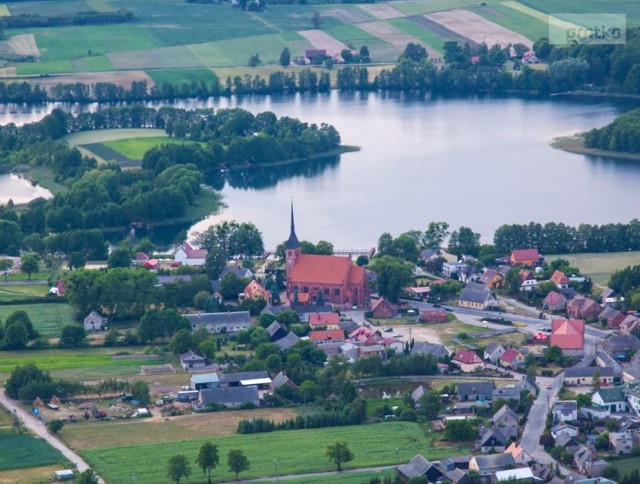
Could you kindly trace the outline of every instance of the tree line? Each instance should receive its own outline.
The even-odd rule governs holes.
[[[584,137],[586,147],[619,152],[640,153],[640,109],[636,109],[618,117],[611,123],[601,128],[595,128],[587,132]]]
[[[41,27],[54,27],[74,25],[95,25],[121,23],[130,22],[133,18],[133,12],[126,8],[122,8],[116,11],[109,11],[101,12],[93,10],[61,15],[50,15],[28,14],[12,15],[0,17],[0,28],[7,29],[38,28]]]

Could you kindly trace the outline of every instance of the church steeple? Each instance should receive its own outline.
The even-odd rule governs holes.
[[[286,245],[286,249],[291,250],[300,248],[300,244],[297,237],[295,232],[295,228],[293,208],[293,202],[291,202],[291,220],[290,233],[289,238]]]

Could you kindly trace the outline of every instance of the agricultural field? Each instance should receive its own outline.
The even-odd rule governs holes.
[[[9,315],[18,310],[22,310],[26,312],[31,320],[34,327],[40,335],[46,338],[54,337],[58,337],[63,326],[67,324],[75,323],[71,308],[67,303],[44,303],[41,304],[0,305],[0,320],[4,321]],[[13,286],[0,286],[0,295],[6,290],[13,290]],[[5,363],[4,357],[0,366]],[[29,288],[34,286],[25,286]]]
[[[198,82],[196,83],[204,82],[208,84],[214,82],[219,78],[209,69],[184,69],[180,70],[153,70],[148,72],[148,74],[157,86],[158,85],[165,83],[176,85],[180,85],[184,83]]]
[[[55,449],[51,447],[43,440],[35,438],[28,434],[17,434],[5,433],[0,436],[0,471],[13,469],[28,468],[59,463],[63,464],[65,460],[61,453]]]
[[[606,286],[612,274],[617,270],[621,270],[629,266],[640,265],[640,251],[630,251],[628,252],[600,253],[572,254],[559,254],[546,257],[547,263],[559,258],[568,260],[571,266],[579,268],[582,274],[591,277],[595,285]]]
[[[290,474],[333,470],[333,466],[323,455],[327,445],[337,440],[345,440],[356,458],[343,466],[348,469],[408,462],[418,451],[429,459],[438,459],[456,452],[463,453],[469,449],[434,448],[429,445],[433,435],[424,433],[417,424],[405,422],[387,422],[365,426],[272,432],[267,434],[235,435],[212,439],[219,448],[220,455],[225,456],[230,449],[242,449],[251,463],[250,470],[241,474],[242,479],[277,475],[274,460],[278,462],[279,468]],[[149,445],[109,447],[78,450],[107,482],[125,482],[134,472],[139,482],[161,482],[164,477],[164,463],[174,454],[183,454],[190,460],[194,458],[203,439]],[[212,476],[217,480],[232,480],[235,476],[226,470],[226,466],[220,466]]]
[[[46,297],[49,292],[49,288],[48,284],[36,284],[34,285],[23,285],[19,286],[11,285],[0,285],[0,301],[5,302],[12,302],[27,299],[25,298],[42,297]]]
[[[0,471],[0,484],[13,484],[17,483],[26,484],[39,484],[49,482],[53,475],[55,470],[59,470],[64,467],[69,467],[65,464],[57,464],[53,465],[47,465],[35,467]]]
[[[146,152],[155,147],[165,144],[177,144],[194,143],[164,136],[162,137],[131,138],[104,142],[101,144],[131,160],[141,160]]]

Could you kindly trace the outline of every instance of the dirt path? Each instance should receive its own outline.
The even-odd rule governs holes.
[[[5,393],[4,389],[0,389],[0,404],[10,411],[19,416],[24,426],[30,431],[36,435],[47,441],[50,445],[58,450],[77,467],[81,473],[91,467],[77,454],[68,447],[60,440],[56,437],[50,434],[43,423],[20,407],[19,403],[8,397]],[[99,478],[100,484],[105,484],[103,480]]]

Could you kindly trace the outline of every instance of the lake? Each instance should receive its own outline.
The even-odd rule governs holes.
[[[412,229],[424,230],[430,221],[447,221],[454,230],[463,224],[482,234],[482,240],[490,243],[494,230],[502,224],[553,221],[567,224],[625,222],[640,216],[640,163],[609,160],[573,154],[554,149],[549,144],[554,137],[572,134],[607,124],[619,114],[636,106],[628,103],[617,104],[599,100],[496,98],[432,99],[401,94],[333,92],[325,95],[257,96],[174,102],[175,107],[241,107],[255,113],[267,110],[313,123],[332,123],[340,133],[344,144],[360,146],[361,150],[307,168],[293,167],[272,173],[255,172],[225,183],[222,191],[227,209],[194,225],[191,234],[221,220],[252,221],[263,233],[266,247],[273,248],[289,236],[289,203],[294,201],[297,233],[301,240],[328,240],[341,249],[374,247],[381,232],[389,231],[393,236]],[[39,111],[11,112],[0,108],[0,123],[36,121],[57,104],[44,105]],[[155,232],[161,239],[170,240],[179,227]],[[97,105],[58,106],[73,111],[98,109]],[[159,108],[161,103],[148,104]]]
[[[0,175],[0,204],[4,204],[11,200],[16,204],[26,203],[38,197],[49,198],[53,195],[48,190],[40,186],[33,186],[30,181],[13,174]]]

